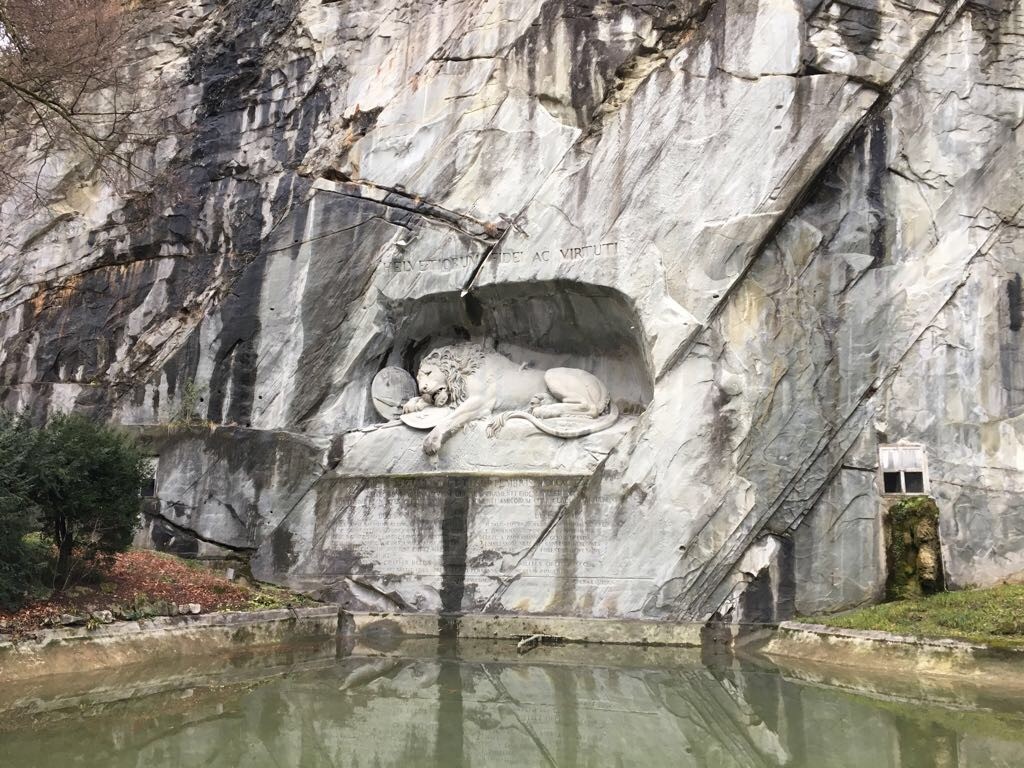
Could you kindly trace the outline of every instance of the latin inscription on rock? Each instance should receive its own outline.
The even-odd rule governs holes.
[[[329,525],[325,538],[324,550],[349,553],[354,568],[360,573],[436,574],[441,572],[441,526],[429,521],[445,503],[445,484],[433,478],[425,478],[419,482],[401,479],[391,482],[367,484],[365,488],[352,487],[354,498],[348,494],[340,495],[336,503],[345,504]]]
[[[496,266],[507,265],[541,265],[552,262],[586,260],[601,258],[618,258],[618,242],[599,243],[572,244],[561,247],[550,248],[546,247],[518,250],[507,250],[497,251],[489,255],[486,263]],[[388,263],[388,270],[396,273],[405,272],[447,272],[459,270],[471,270],[477,265],[477,257],[463,254],[436,254],[422,257],[401,255],[392,257]]]
[[[335,562],[355,574],[436,577],[452,565],[453,545],[465,531],[466,577],[484,577],[516,572],[529,576],[554,576],[598,559],[611,533],[609,522],[579,520],[573,512],[564,512],[556,524],[550,525],[574,493],[580,478],[467,478],[456,483],[437,477],[380,479],[362,488],[353,485],[354,497],[344,510],[334,516],[325,537],[324,550],[336,553]],[[451,538],[446,547],[442,530]]]

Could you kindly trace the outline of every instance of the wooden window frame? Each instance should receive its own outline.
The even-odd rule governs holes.
[[[927,454],[924,444],[908,443],[879,444],[878,451],[878,485],[883,496],[928,496],[930,492],[930,481],[928,469]],[[907,490],[907,474],[920,475],[920,490]],[[898,476],[899,490],[887,490],[886,478],[892,475]]]

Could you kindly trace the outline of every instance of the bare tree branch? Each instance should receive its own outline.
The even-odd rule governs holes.
[[[0,195],[0,199],[27,184],[35,186],[34,198],[41,198],[42,169],[54,153],[69,152],[94,158],[100,171],[117,169],[131,178],[152,176],[133,161],[134,150],[158,137],[134,129],[135,119],[143,109],[141,96],[129,86],[134,80],[126,76],[123,52],[130,34],[132,13],[125,4],[131,0],[0,0]]]

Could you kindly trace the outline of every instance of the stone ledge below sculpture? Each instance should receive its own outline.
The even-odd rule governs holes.
[[[395,474],[467,473],[493,475],[524,473],[590,475],[603,459],[637,422],[636,416],[620,416],[616,423],[603,431],[576,439],[566,440],[544,434],[525,422],[509,422],[498,436],[487,436],[487,421],[469,423],[451,438],[439,454],[430,457],[422,451],[424,432],[409,428],[397,421],[346,433],[342,439],[341,459],[332,472],[340,476],[373,476]]]

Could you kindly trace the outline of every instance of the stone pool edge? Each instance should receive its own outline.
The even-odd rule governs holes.
[[[330,604],[309,607],[240,612],[220,612],[192,616],[160,617],[102,625],[91,629],[83,627],[38,631],[28,638],[16,640],[8,636],[0,636],[0,677],[5,681],[22,680],[45,675],[55,675],[129,665],[160,655],[169,657],[213,653],[234,649],[276,645],[316,638],[336,638],[339,626],[339,606]]]
[[[996,684],[1000,687],[1024,688],[1024,649],[1000,648],[948,638],[928,638],[896,634],[877,630],[854,630],[792,621],[780,622],[775,631],[755,651],[776,663],[793,660],[853,671],[859,670],[875,674],[894,674],[902,676],[968,679],[982,685]]]
[[[628,646],[701,647],[704,625],[695,622],[519,615],[469,614],[458,616],[420,613],[350,612],[333,603],[310,607],[155,618],[94,627],[45,630],[21,641],[0,635],[0,679],[8,681],[126,666],[158,657],[169,658],[247,650],[311,640],[339,642],[338,652],[373,654],[404,638],[445,638],[514,641],[537,634],[557,639],[562,642]],[[737,652],[749,651],[790,668],[796,662],[846,671],[846,675],[892,675],[918,678],[968,679],[977,684],[1024,689],[1024,649],[1005,649],[951,639],[930,639],[870,630],[851,630],[787,620],[774,627],[762,626],[751,643],[734,637]]]
[[[700,647],[702,624],[643,620],[470,614],[455,616],[420,613],[348,612],[333,603],[311,607],[244,612],[228,612],[127,621],[95,627],[42,630],[23,640],[0,635],[0,679],[9,681],[126,666],[159,656],[169,658],[219,653],[314,639],[335,640],[348,646],[345,652],[375,651],[383,640],[386,646],[393,640],[430,637],[511,641],[540,634],[567,643],[679,647]]]
[[[704,623],[634,619],[590,618],[544,615],[468,614],[448,617],[440,614],[426,613],[352,612],[343,611],[341,632],[345,635],[359,638],[386,635],[413,637],[456,637],[464,639],[492,639],[515,640],[536,635],[551,637],[567,643],[590,643],[643,646],[647,645],[689,647],[700,647]]]

